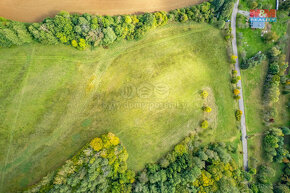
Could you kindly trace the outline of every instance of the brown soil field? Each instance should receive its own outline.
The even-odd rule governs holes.
[[[180,8],[200,3],[206,0],[0,0],[0,16],[10,19],[18,21],[27,22],[38,22],[47,17],[52,17],[61,10],[65,10],[72,13],[86,13],[102,15],[136,14],[144,12],[164,11],[168,11],[173,9]]]

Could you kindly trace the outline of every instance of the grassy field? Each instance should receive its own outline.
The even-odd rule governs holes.
[[[7,192],[25,187],[35,182],[52,170],[56,168],[94,137],[109,131],[115,133],[121,140],[129,152],[128,167],[137,171],[143,168],[145,163],[156,161],[184,137],[198,127],[201,120],[207,118],[213,129],[208,129],[211,135],[205,135],[203,141],[221,141],[239,143],[239,132],[234,115],[234,101],[232,97],[230,81],[230,66],[227,60],[225,44],[221,32],[208,24],[172,24],[155,30],[139,41],[120,42],[108,49],[99,48],[95,50],[80,51],[62,45],[54,46],[47,46],[35,44],[7,49],[0,49],[0,86],[0,143],[0,192]],[[213,112],[209,115],[204,115],[201,109],[204,103],[199,94],[201,89],[206,89],[211,93],[207,103],[212,106]]]

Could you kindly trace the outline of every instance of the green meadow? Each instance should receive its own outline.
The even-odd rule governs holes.
[[[0,161],[0,192],[8,192],[23,188],[36,182],[50,171],[60,166],[85,144],[98,135],[108,132],[112,132],[121,139],[129,154],[128,167],[137,171],[142,169],[146,163],[156,161],[190,133],[200,129],[200,122],[206,118],[211,126],[203,131],[200,139],[204,142],[222,141],[239,143],[240,132],[234,117],[235,103],[233,99],[230,80],[231,70],[226,51],[226,45],[221,31],[207,24],[187,23],[189,24],[170,24],[151,31],[140,41],[122,41],[115,44],[108,49],[100,48],[82,51],[63,45],[51,46],[34,43],[29,45],[4,49],[0,49]],[[201,110],[204,104],[212,106],[213,112],[206,114]],[[205,100],[201,99],[200,92],[203,88],[209,92],[209,97]]]

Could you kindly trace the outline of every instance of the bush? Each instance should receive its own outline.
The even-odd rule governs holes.
[[[237,110],[235,113],[236,120],[239,121],[241,120],[241,117],[243,113],[241,110]]]
[[[208,97],[208,92],[205,90],[204,89],[201,93],[202,98],[205,99]]]
[[[240,79],[241,81],[241,77],[239,76],[235,76],[233,77],[232,78],[232,82],[231,80],[232,84],[237,84]]]
[[[237,56],[236,55],[232,55],[231,58],[231,63],[235,64],[237,59]]]
[[[208,113],[212,111],[212,108],[207,106],[204,106],[203,109],[204,112],[208,112]]]
[[[30,43],[32,40],[31,36],[28,32],[26,27],[24,23],[17,22],[4,19],[3,17],[0,21],[0,47],[7,47],[23,45],[23,44]]]
[[[240,94],[240,90],[238,89],[234,89],[233,93],[235,94],[233,95],[239,95]]]
[[[269,72],[270,73],[274,75],[278,73],[279,71],[279,65],[275,63],[271,64],[270,63]]]
[[[208,125],[208,121],[205,120],[201,122],[201,127],[204,129],[208,128],[209,124]]]
[[[265,34],[264,33],[263,39],[267,42],[276,42],[279,38],[279,36],[275,33],[277,32],[269,32]]]
[[[266,57],[260,50],[256,55],[246,60],[242,60],[241,67],[242,69],[246,69],[250,67],[251,67],[251,68],[261,64],[263,60],[264,61],[266,58]]]
[[[239,100],[241,97],[239,95],[235,95],[234,98],[235,100]]]

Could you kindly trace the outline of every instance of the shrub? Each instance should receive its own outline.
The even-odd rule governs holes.
[[[241,97],[239,95],[235,95],[234,98],[235,100],[239,100]]]
[[[201,122],[201,127],[205,129],[206,128],[208,128],[209,124],[208,125],[208,121],[205,120]]]
[[[277,74],[279,71],[279,65],[275,63],[271,64],[270,63],[269,72],[272,74]]]
[[[231,58],[231,63],[235,64],[237,59],[237,56],[236,55],[232,55]]]
[[[241,120],[241,117],[243,113],[241,110],[237,110],[235,113],[236,120],[239,121]]]
[[[72,46],[76,48],[78,45],[77,41],[76,40],[72,40],[71,42]]]
[[[207,106],[204,106],[203,109],[204,112],[208,112],[208,113],[212,111],[212,108]]]
[[[238,72],[237,70],[233,70],[232,73],[233,76],[235,76],[239,73]]]
[[[233,83],[231,84],[237,84],[240,79],[241,81],[241,77],[239,76],[235,76],[233,77],[231,82]]]
[[[204,90],[201,92],[202,99],[203,98],[204,99],[208,97],[208,92]]]
[[[263,60],[264,61],[266,58],[266,57],[260,50],[256,55],[246,60],[244,60],[246,59],[242,60],[241,64],[241,68],[244,69],[246,69],[250,67],[254,67],[261,64]]]
[[[263,39],[267,42],[274,42],[278,40],[279,38],[279,36],[275,33],[277,32],[269,32],[265,34],[264,33]]]
[[[240,94],[240,90],[238,89],[234,89],[233,93],[235,94],[233,95],[239,95]]]

